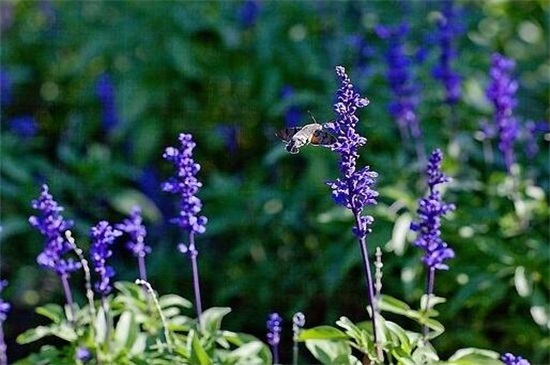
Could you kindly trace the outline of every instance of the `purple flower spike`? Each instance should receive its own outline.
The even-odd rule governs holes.
[[[406,22],[394,27],[382,26],[376,26],[375,31],[380,38],[388,42],[388,48],[386,52],[386,59],[387,67],[386,78],[393,96],[388,106],[388,112],[394,119],[400,134],[401,139],[404,143],[408,143],[412,139],[413,145],[416,150],[417,157],[421,160],[425,159],[424,149],[422,140],[423,138],[419,120],[417,116],[417,110],[420,99],[420,85],[415,81],[412,69],[412,61],[406,50],[405,43],[406,37],[409,32],[409,26]]]
[[[123,223],[115,225],[117,229],[128,234],[130,239],[126,244],[126,246],[132,253],[136,257],[144,257],[151,252],[151,248],[145,244],[145,238],[147,234],[146,228],[143,224],[143,220],[141,210],[140,208],[136,206],[130,211],[130,217],[124,220]]]
[[[7,316],[7,314],[11,308],[10,304],[6,302],[0,297],[0,325],[4,322]],[[8,284],[7,280],[0,280],[0,294],[1,294],[3,290]]]
[[[40,212],[40,216],[30,216],[29,223],[41,233],[46,239],[44,250],[37,256],[37,261],[41,267],[55,271],[59,276],[66,276],[75,271],[81,268],[80,262],[75,262],[72,258],[64,259],[63,256],[72,250],[71,246],[65,237],[65,232],[73,226],[73,222],[64,219],[60,214],[63,210],[49,193],[48,186],[44,184],[40,195],[38,199],[32,201],[32,207]]]
[[[191,134],[182,134],[178,137],[181,144],[180,148],[168,147],[163,154],[163,158],[173,163],[177,170],[176,176],[162,184],[163,191],[175,194],[179,194],[181,198],[180,207],[180,213],[178,217],[172,219],[171,222],[176,224],[185,230],[198,234],[204,233],[206,228],[207,218],[203,216],[198,215],[202,208],[201,200],[195,196],[202,184],[197,180],[196,175],[200,169],[200,165],[194,162],[192,152],[196,144],[193,142]]]
[[[280,336],[282,329],[282,317],[277,313],[272,313],[268,316],[267,325],[267,343],[271,346],[273,354],[273,363],[276,364],[279,362],[278,355],[278,346],[280,342]]]
[[[439,62],[432,71],[434,77],[442,82],[445,88],[446,94],[446,103],[452,105],[457,103],[461,96],[461,79],[459,74],[452,69],[452,62],[456,57],[457,53],[454,44],[455,39],[464,32],[464,28],[460,21],[460,15],[454,6],[454,0],[446,0],[442,2],[442,16],[437,23],[438,32],[435,37],[439,43],[441,51]]]
[[[102,109],[101,114],[102,127],[107,131],[109,131],[118,125],[118,117],[116,109],[115,94],[115,88],[110,75],[106,73],[103,73],[98,76],[95,87],[96,94],[101,104]]]
[[[95,271],[99,275],[99,279],[95,284],[96,292],[103,296],[107,295],[111,292],[112,288],[110,284],[111,279],[115,274],[114,269],[110,266],[106,265],[106,260],[113,254],[109,247],[113,244],[115,238],[121,236],[122,232],[112,227],[107,221],[100,221],[97,225],[91,228],[90,232],[91,240],[90,255]]]
[[[513,115],[513,111],[517,103],[516,94],[518,87],[518,83],[511,75],[516,63],[511,59],[507,58],[500,54],[496,53],[491,56],[490,84],[486,91],[486,96],[494,104],[494,114],[493,119],[498,131],[499,139],[499,149],[502,153],[507,170],[510,171],[511,165],[515,162],[514,151],[514,144],[519,134],[519,128],[517,120]]]
[[[414,245],[421,248],[425,251],[425,255],[422,260],[429,268],[445,270],[449,267],[442,262],[454,257],[454,252],[441,238],[441,217],[456,208],[453,204],[448,204],[442,201],[441,194],[435,190],[435,186],[451,181],[448,177],[441,172],[442,152],[437,148],[430,157],[426,171],[428,178],[429,193],[427,197],[420,199],[419,206],[417,211],[419,220],[411,225],[412,230],[419,232],[418,238],[414,241]]]
[[[338,115],[336,121],[326,124],[326,128],[336,137],[336,141],[332,146],[332,150],[340,155],[340,167],[341,177],[333,181],[327,181],[326,184],[331,187],[333,198],[336,204],[341,205],[359,214],[366,205],[376,204],[376,198],[378,194],[372,187],[378,175],[375,171],[370,171],[368,166],[356,171],[356,163],[358,156],[358,149],[368,141],[357,133],[356,128],[359,119],[355,114],[358,109],[369,105],[368,99],[362,97],[357,93],[343,67],[337,66],[336,72],[340,79],[342,84],[337,93],[337,100],[334,105],[334,109]]]
[[[505,365],[531,365],[529,361],[525,359],[524,359],[520,356],[516,356],[510,353],[505,353],[501,358]]]

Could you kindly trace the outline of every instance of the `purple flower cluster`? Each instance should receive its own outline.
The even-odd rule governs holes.
[[[439,58],[439,62],[432,70],[434,77],[443,83],[446,91],[446,102],[451,105],[456,104],[461,96],[461,79],[458,73],[453,70],[451,66],[453,60],[457,55],[454,43],[455,38],[464,32],[464,26],[458,20],[460,15],[455,8],[453,0],[446,0],[442,2],[442,17],[438,19],[437,25],[438,31],[436,37],[441,49],[441,53]]]
[[[294,88],[289,85],[285,85],[281,91],[281,97],[282,101],[290,104],[285,110],[285,123],[286,127],[294,127],[298,126],[301,122],[303,118],[303,111],[296,105],[288,101],[292,100],[295,94]]]
[[[529,361],[525,359],[524,359],[520,356],[516,356],[510,353],[505,353],[501,358],[501,359],[505,364],[506,365],[531,365]]]
[[[0,69],[0,109],[5,111],[5,108],[11,104],[12,100],[12,81],[9,73],[3,69]]]
[[[441,237],[441,217],[447,213],[455,209],[454,205],[443,202],[441,195],[435,188],[436,186],[451,181],[441,170],[441,164],[443,156],[441,150],[435,149],[429,159],[426,172],[428,179],[429,193],[427,197],[420,199],[417,211],[419,220],[411,225],[411,230],[419,232],[418,238],[414,241],[414,245],[423,249],[425,254],[422,260],[430,269],[436,269],[445,270],[449,267],[442,262],[454,257],[454,252]]]
[[[4,322],[11,307],[10,303],[5,302],[0,296],[0,325]],[[0,280],[0,294],[1,294],[3,290],[8,284],[7,280]]]
[[[135,206],[130,213],[130,217],[126,219],[121,223],[116,225],[117,229],[127,234],[131,238],[127,241],[126,246],[132,253],[136,257],[144,257],[151,252],[151,247],[145,244],[145,238],[147,234],[146,228],[143,224],[143,220],[140,207]]]
[[[199,234],[205,233],[207,218],[199,215],[202,207],[201,200],[195,196],[202,184],[197,180],[196,175],[200,169],[200,165],[193,160],[192,151],[196,145],[191,136],[191,134],[179,134],[179,140],[181,144],[180,148],[170,147],[166,148],[162,158],[173,163],[177,170],[176,175],[162,184],[162,189],[167,192],[180,195],[181,199],[180,204],[180,212],[178,217],[172,219],[171,222],[177,224],[182,228],[190,233]]]
[[[59,206],[58,204],[49,193],[48,186],[44,184],[40,195],[38,199],[32,201],[32,207],[40,212],[40,216],[30,216],[29,223],[41,233],[44,235],[46,240],[44,250],[37,256],[37,262],[41,267],[53,270],[60,276],[65,276],[79,269],[82,265],[78,262],[75,262],[72,258],[64,259],[63,256],[72,250],[71,246],[65,237],[65,232],[73,226],[73,222],[65,220],[60,213],[63,211],[63,207]]]
[[[280,336],[282,329],[282,317],[277,313],[271,313],[268,317],[266,324],[267,324],[267,340],[268,344],[272,347],[273,355],[273,363],[276,364],[278,363],[278,346],[280,342]]]
[[[240,23],[243,28],[249,28],[255,25],[258,16],[260,11],[260,7],[259,0],[245,0],[241,6],[237,10],[237,17]]]
[[[116,238],[122,235],[122,232],[114,228],[106,221],[100,221],[97,225],[91,228],[90,233],[91,240],[90,253],[91,260],[95,271],[98,274],[99,278],[95,285],[96,292],[103,296],[107,295],[111,292],[112,288],[110,284],[111,279],[115,274],[114,269],[110,266],[106,265],[106,260],[113,254],[109,247],[111,246]]]
[[[419,96],[420,92],[419,87],[413,80],[411,72],[411,60],[405,50],[405,38],[409,31],[409,27],[407,23],[403,23],[396,27],[382,26],[377,26],[375,30],[379,38],[389,41],[388,50],[386,54],[386,59],[388,70],[386,76],[394,97],[390,103],[388,108],[390,113],[396,120],[402,139],[407,140],[411,135],[416,141],[422,137],[416,110],[419,102]]]
[[[514,153],[514,144],[519,134],[519,129],[517,121],[513,115],[513,111],[517,103],[516,96],[516,92],[518,88],[518,84],[516,80],[512,78],[511,73],[515,66],[515,62],[511,59],[507,58],[500,54],[494,53],[491,58],[490,83],[486,91],[486,96],[494,104],[494,115],[493,119],[498,131],[499,139],[499,149],[503,155],[505,164],[508,171],[515,160]]]
[[[28,138],[32,137],[36,135],[38,131],[38,125],[34,117],[30,115],[22,115],[9,119],[9,128],[14,134],[19,136],[23,138]]]
[[[348,39],[349,44],[354,48],[357,53],[356,60],[356,66],[359,70],[361,77],[368,77],[371,72],[371,67],[369,66],[376,52],[374,48],[369,44],[369,42],[365,36],[361,34],[352,34]]]
[[[341,81],[341,85],[336,94],[337,98],[334,108],[338,116],[335,121],[326,124],[326,128],[336,137],[336,141],[331,148],[340,155],[340,167],[341,177],[333,181],[327,181],[326,184],[331,187],[333,198],[336,204],[341,205],[351,210],[354,214],[359,215],[365,206],[375,204],[378,194],[372,187],[378,175],[367,166],[357,170],[356,167],[358,155],[358,148],[366,144],[367,140],[356,132],[356,126],[359,120],[355,114],[358,108],[366,107],[369,102],[366,98],[361,97],[354,89],[353,85],[345,71],[344,67],[336,66],[336,72]],[[372,221],[372,217],[362,217],[362,229],[355,232],[360,236],[366,235],[367,227]]]
[[[108,131],[115,127],[118,123],[118,116],[116,111],[115,98],[115,89],[110,75],[106,73],[102,73],[97,78],[95,87],[97,96],[100,102],[102,107],[101,118],[103,128]]]

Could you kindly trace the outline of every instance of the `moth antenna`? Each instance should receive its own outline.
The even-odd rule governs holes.
[[[315,118],[309,110],[307,112],[312,120],[313,120],[313,122],[317,124],[317,122]]]

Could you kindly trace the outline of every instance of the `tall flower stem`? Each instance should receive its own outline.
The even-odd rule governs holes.
[[[70,287],[67,274],[61,274],[60,277],[62,284],[64,292],[68,307],[69,307],[69,313],[70,318],[68,318],[70,323],[74,322],[75,317],[74,308],[74,304]]]
[[[194,233],[191,231],[189,234],[189,249],[192,266],[193,283],[195,299],[197,312],[197,318],[199,327],[201,323],[202,309],[202,304],[200,288],[199,275],[198,265],[197,261],[198,251],[195,246],[194,239]]]
[[[0,322],[0,365],[8,365],[7,354],[6,355],[7,350],[7,346],[6,346],[4,338],[4,334],[2,324],[2,322]]]
[[[147,276],[145,262],[145,257],[140,255],[139,257],[138,255],[138,263],[139,269],[140,279],[147,281]]]
[[[372,313],[371,314],[371,320],[373,328],[373,337],[378,359],[381,361],[383,360],[383,353],[378,341],[377,330],[376,318],[377,308],[377,304],[375,300],[374,289],[374,284],[372,276],[371,268],[366,240],[366,236],[360,236],[358,240],[362,256],[363,265],[367,281],[367,294],[368,300],[371,306]],[[359,212],[354,212],[354,216],[356,221],[356,224],[358,231],[363,231],[366,229],[361,221],[361,217]]]
[[[426,297],[425,308],[426,312],[429,311],[430,307],[430,300],[433,294],[435,282],[435,267],[430,267],[428,272],[427,274],[426,293]],[[423,332],[424,342],[428,342],[429,329],[427,325],[425,323],[423,326]]]

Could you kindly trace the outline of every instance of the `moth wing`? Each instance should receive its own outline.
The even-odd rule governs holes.
[[[288,143],[291,139],[302,127],[289,127],[283,129],[278,132],[276,132],[276,135],[282,140]]]
[[[326,131],[322,130],[318,130],[313,133],[310,143],[313,145],[322,146],[327,146],[331,145],[336,142],[336,138]]]

